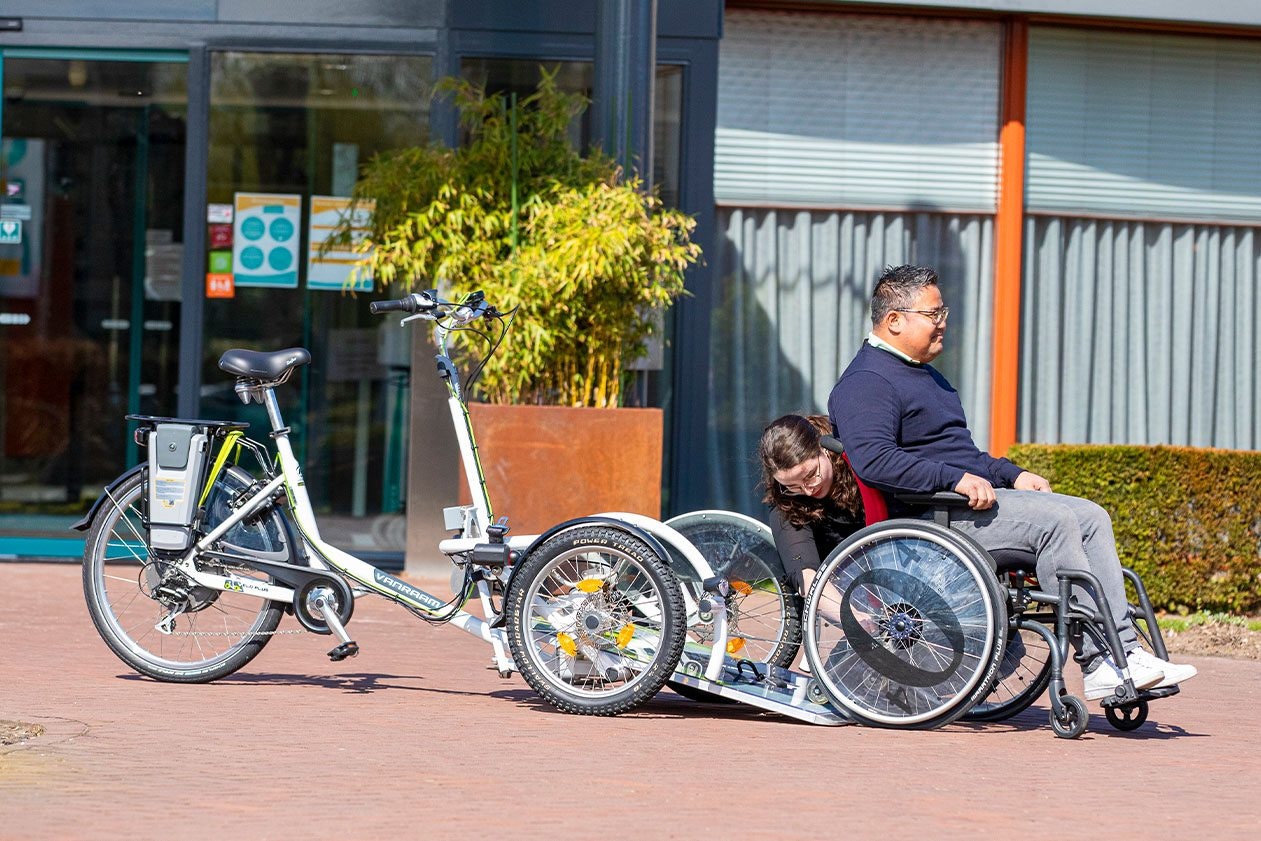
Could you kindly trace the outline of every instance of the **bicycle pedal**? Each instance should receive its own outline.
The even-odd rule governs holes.
[[[328,656],[331,661],[338,662],[350,657],[356,656],[359,652],[359,645],[353,641],[348,641],[337,646],[328,652]]]

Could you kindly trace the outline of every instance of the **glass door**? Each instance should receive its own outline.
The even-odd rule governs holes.
[[[123,416],[129,412],[174,414],[176,405],[187,82],[186,55],[48,51],[0,50],[2,80],[0,176],[0,555],[72,556],[82,551],[68,529],[98,495],[103,485],[139,457]]]
[[[255,430],[267,429],[267,419],[258,406],[243,406],[233,392],[233,381],[216,368],[219,356],[228,348],[275,350],[298,345],[310,349],[314,361],[277,392],[286,421],[291,426],[324,538],[377,563],[401,560],[406,540],[405,481],[409,351],[406,341],[413,332],[367,312],[369,299],[382,297],[381,289],[361,284],[352,295],[349,263],[320,256],[319,245],[358,179],[360,165],[375,154],[427,143],[432,60],[426,56],[219,51],[212,52],[207,183],[207,288],[203,316],[202,412],[206,417],[247,419]]]

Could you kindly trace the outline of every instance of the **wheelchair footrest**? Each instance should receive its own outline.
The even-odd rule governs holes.
[[[1115,695],[1109,696],[1100,700],[1100,705],[1105,708],[1134,706],[1137,702],[1155,700],[1170,697],[1179,693],[1180,689],[1178,686],[1167,687],[1138,690],[1135,699],[1124,699]]]

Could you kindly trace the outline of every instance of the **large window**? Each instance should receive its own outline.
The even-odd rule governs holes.
[[[34,55],[3,49],[3,142],[0,156],[0,217],[6,231],[0,246],[0,552],[43,555],[76,554],[67,528],[99,494],[102,486],[139,458],[123,416],[129,412],[171,414],[175,412],[180,321],[187,63],[181,54],[135,54],[132,61],[85,51]]]
[[[1028,103],[1028,178],[1023,297],[1019,438],[1032,441],[1193,445],[1238,448],[1261,448],[1261,348],[1259,279],[1261,269],[1261,40],[1033,27],[1030,32]]]
[[[824,411],[828,393],[869,332],[868,300],[883,266],[914,262],[937,267],[952,314],[948,348],[936,364],[959,390],[979,445],[987,443],[1000,47],[1000,25],[986,21],[821,13],[736,10],[728,12],[721,46],[714,176],[720,245],[707,259],[717,266],[710,353],[707,501],[715,506],[761,514],[755,448],[762,426],[782,413]]]

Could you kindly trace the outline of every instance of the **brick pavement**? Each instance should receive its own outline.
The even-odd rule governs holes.
[[[488,647],[455,629],[430,627],[377,598],[362,600],[351,627],[364,652],[338,665],[325,659],[328,638],[280,635],[244,671],[213,685],[158,684],[129,672],[96,636],[83,604],[77,565],[0,563],[0,718],[42,723],[48,732],[23,746],[0,747],[0,839],[375,839],[455,834],[534,838],[679,837],[763,838],[823,834],[847,839],[918,834],[931,838],[1042,834],[1040,826],[1064,839],[1192,834],[1205,839],[1257,838],[1261,763],[1261,662],[1194,658],[1202,673],[1180,696],[1152,706],[1151,720],[1134,734],[1119,734],[1097,713],[1086,736],[1074,743],[1054,738],[1046,724],[1045,702],[1007,723],[983,725],[956,724],[933,733],[814,727],[749,709],[695,704],[665,691],[640,711],[614,720],[567,716],[539,704],[519,676],[505,681],[488,669]]]

